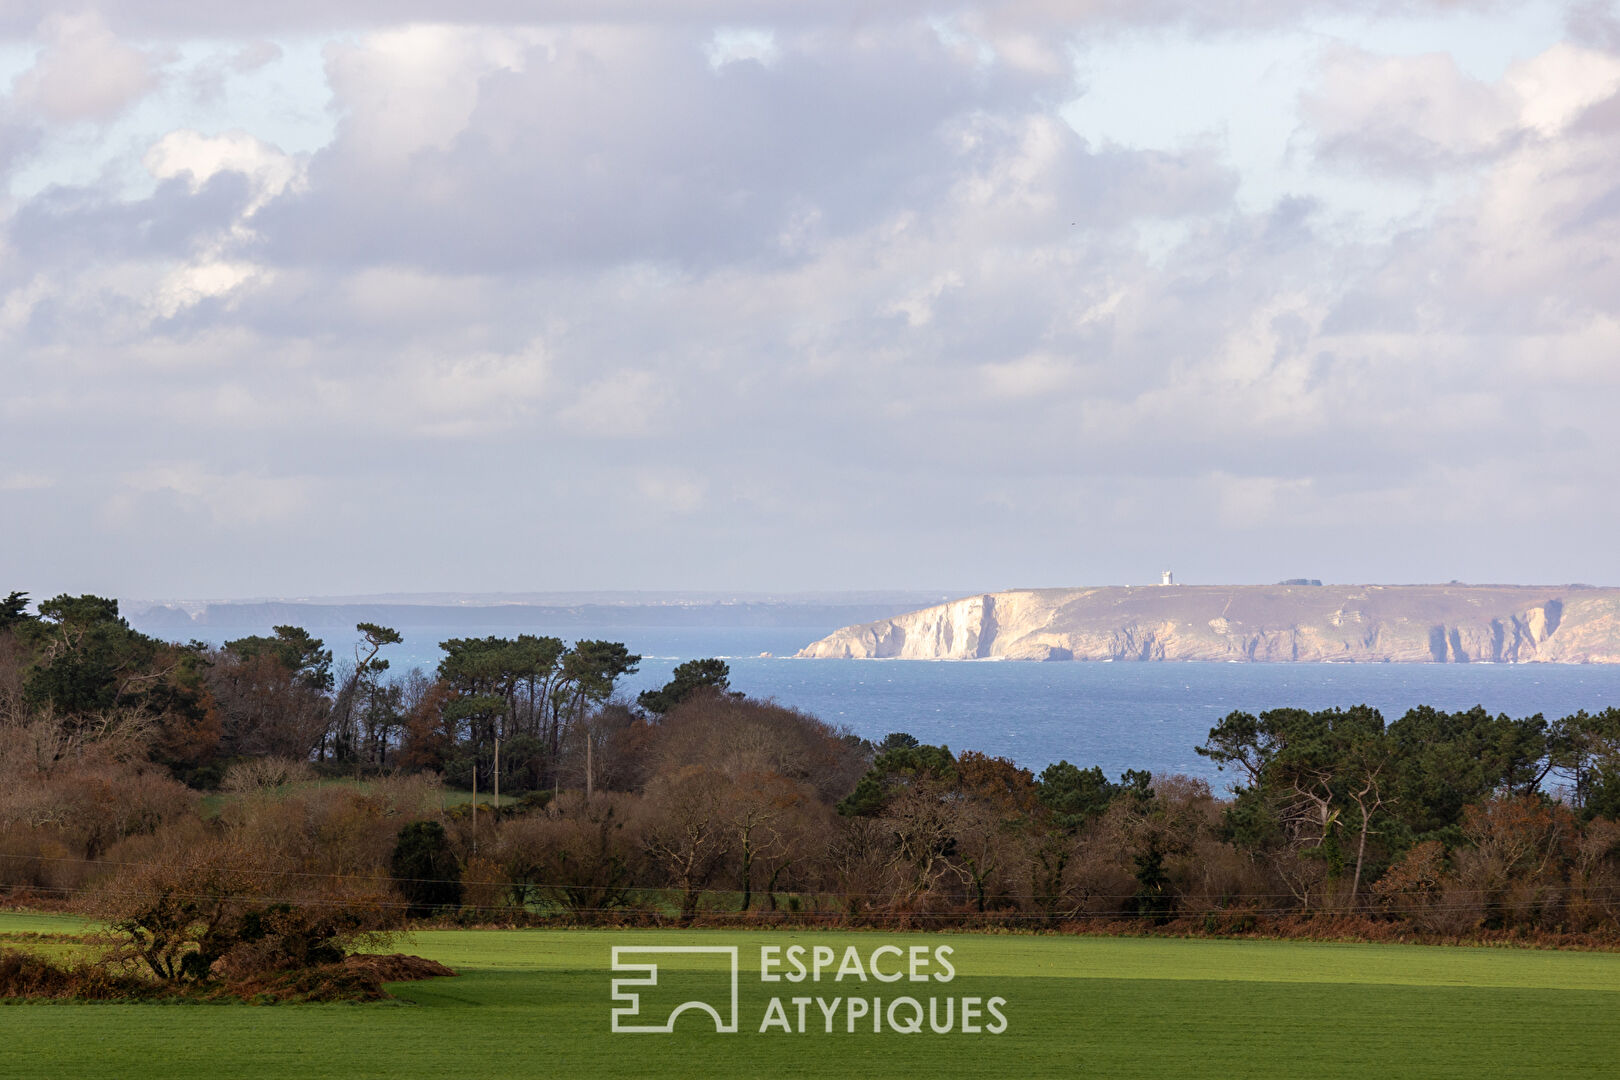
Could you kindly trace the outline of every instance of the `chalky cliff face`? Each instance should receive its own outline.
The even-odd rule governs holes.
[[[1283,661],[1620,663],[1620,589],[1494,586],[1148,586],[1010,591],[970,597],[885,620],[844,628],[806,647],[797,655],[810,658]]]

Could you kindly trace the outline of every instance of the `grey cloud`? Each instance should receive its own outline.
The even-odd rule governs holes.
[[[238,73],[247,73],[258,69],[282,57],[283,51],[281,46],[272,41],[262,40],[247,44],[235,51],[230,58],[229,65],[232,70]]]
[[[233,224],[253,197],[247,179],[237,172],[220,172],[192,192],[184,180],[162,181],[152,196],[135,202],[107,196],[93,189],[54,186],[22,204],[7,226],[7,235],[18,251],[35,268],[64,264],[83,265],[86,261],[136,257],[182,257],[190,253],[199,240]]]
[[[1499,0],[1380,0],[1371,4],[1360,0],[1019,0],[977,5],[958,0],[889,0],[879,9],[858,0],[475,0],[288,0],[273,4],[224,5],[203,0],[146,0],[106,12],[116,29],[127,35],[179,38],[341,31],[414,22],[469,25],[606,24],[627,22],[666,25],[784,26],[873,24],[920,17],[968,15],[992,25],[1046,28],[1186,26],[1204,30],[1226,30],[1287,24],[1313,13],[1410,13],[1414,8],[1490,10],[1504,6]],[[57,7],[49,0],[15,0],[0,11],[0,36],[25,37]]]
[[[126,567],[108,591],[248,593],[541,586],[829,587],[1132,580],[1166,562],[1196,579],[1271,580],[1277,550],[1312,551],[1312,575],[1343,578],[1596,577],[1617,520],[1607,501],[1571,497],[1615,484],[1616,233],[1603,211],[1619,171],[1604,112],[1468,167],[1478,184],[1390,241],[1353,230],[1307,192],[1246,214],[1218,145],[1167,153],[1086,144],[1050,114],[1068,72],[978,65],[919,25],[780,36],[777,62],[708,69],[699,33],[590,33],[511,72],[470,48],[459,63],[482,64],[464,126],[442,141],[391,157],[354,77],[367,57],[334,52],[336,103],[350,110],[306,177],[244,220],[259,190],[227,168],[199,187],[167,181],[145,200],[63,188],[24,202],[5,223],[0,338],[9,362],[0,422],[18,435],[17,471],[53,477],[56,487],[0,492],[0,512],[32,516],[13,544],[22,570],[101,561],[116,547]],[[153,297],[211,260],[251,264],[258,276],[163,306]],[[1534,530],[1533,558],[1494,539],[1494,531]]]
[[[784,42],[777,63],[734,62],[712,72],[697,38],[637,33],[531,50],[525,71],[487,74],[466,128],[448,149],[420,149],[402,165],[365,157],[346,137],[371,117],[349,114],[333,146],[314,157],[309,195],[280,200],[261,220],[278,260],[428,262],[464,271],[548,264],[599,264],[646,258],[700,266],[720,259],[797,257],[780,239],[802,217],[813,238],[847,234],[900,207],[935,204],[954,168],[943,127],[971,110],[1028,107],[1032,87],[995,67],[986,72],[922,27],[911,27],[862,48],[847,40],[816,36]]]
[[[875,21],[919,15],[939,8],[936,3],[910,0],[887,4],[883,15],[874,17],[870,5],[848,0],[639,0],[463,0],[454,4],[438,0],[285,0],[276,4],[223,5],[197,0],[148,0],[107,14],[121,33],[139,36],[204,37],[349,30],[414,23],[505,26],[547,24],[603,24],[623,21],[672,25],[700,23],[761,24],[847,23],[852,20]],[[0,12],[0,34],[24,36],[58,7],[49,0],[16,0]]]
[[[39,145],[43,136],[43,130],[39,125],[16,116],[8,110],[0,109],[0,180],[6,178],[14,167],[28,157]]]
[[[1603,48],[1611,52],[1620,52],[1620,14],[1611,0],[1581,0],[1569,6],[1567,17],[1570,39],[1596,47]]]

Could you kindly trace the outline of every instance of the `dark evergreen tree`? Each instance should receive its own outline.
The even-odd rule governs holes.
[[[461,868],[450,846],[442,825],[436,821],[423,820],[409,823],[400,831],[391,861],[391,871],[396,884],[408,903],[407,914],[411,917],[425,917],[442,910],[459,908],[462,899]]]

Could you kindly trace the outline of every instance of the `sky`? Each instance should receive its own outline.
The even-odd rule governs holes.
[[[177,599],[433,591],[986,589],[1155,582],[1164,568],[1190,582],[1620,582],[1620,5],[1600,3],[1083,0],[959,3],[778,0],[288,0],[272,6],[177,0],[95,6],[0,0],[0,589]]]

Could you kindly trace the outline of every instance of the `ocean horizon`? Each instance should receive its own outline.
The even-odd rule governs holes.
[[[1226,713],[1285,707],[1320,708],[1372,705],[1390,722],[1420,704],[1454,712],[1478,706],[1517,717],[1541,714],[1550,719],[1620,705],[1620,665],[1188,661],[1068,662],[799,659],[792,653],[835,627],[517,627],[507,624],[401,627],[404,642],[382,651],[395,675],[419,667],[431,674],[442,655],[438,643],[449,638],[549,634],[571,641],[597,638],[618,641],[642,657],[638,671],[619,683],[619,697],[630,702],[640,691],[661,686],[681,661],[715,656],[730,664],[732,689],[796,709],[872,741],[901,730],[929,743],[1005,757],[1037,772],[1057,760],[1101,768],[1112,778],[1129,768],[1204,778],[1219,792],[1232,781],[1193,750]],[[212,644],[270,630],[270,626],[197,626],[194,637]],[[353,633],[314,627],[340,664],[352,654]],[[173,627],[152,627],[155,636],[173,637]]]

